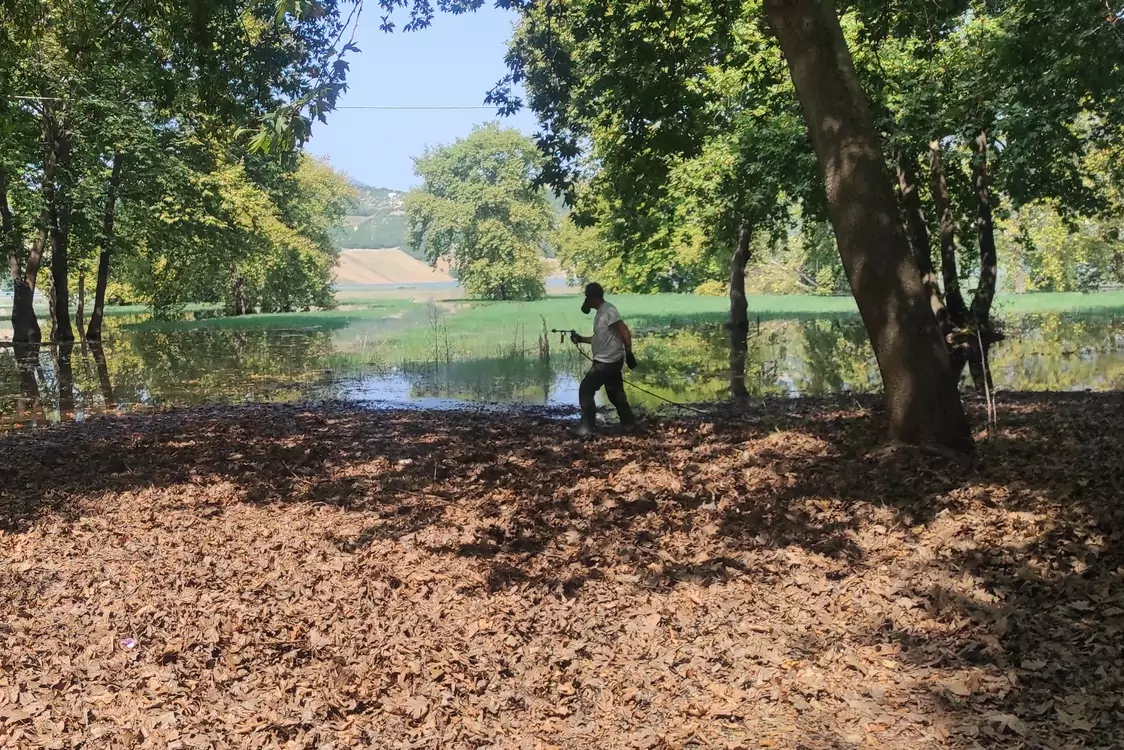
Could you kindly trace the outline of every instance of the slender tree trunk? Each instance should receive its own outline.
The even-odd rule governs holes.
[[[95,362],[99,384],[106,412],[116,410],[116,403],[108,369],[107,361],[102,343],[97,340],[90,340],[89,346]]]
[[[969,453],[973,448],[968,422],[950,372],[948,356],[898,216],[896,201],[865,96],[862,91],[835,10],[827,0],[765,0],[765,13],[786,58],[822,172],[839,251],[882,375],[891,439],[910,444],[934,443]]]
[[[69,197],[66,187],[60,189],[59,184],[66,185],[69,181],[66,171],[69,160],[69,146],[67,136],[59,132],[48,116],[44,124],[45,146],[45,161],[43,187],[47,225],[50,239],[52,288],[54,303],[53,312],[52,341],[73,341],[74,337],[69,311],[68,278],[68,255]]]
[[[973,174],[977,200],[977,213],[976,224],[980,255],[980,274],[971,308],[971,316],[979,335],[971,340],[972,354],[969,360],[969,367],[975,387],[979,390],[992,386],[989,358],[991,345],[1002,337],[996,335],[990,316],[997,284],[997,254],[994,234],[993,209],[990,193],[990,179],[988,163],[989,139],[986,130],[982,130],[976,141],[976,157],[973,168]]]
[[[905,214],[910,245],[921,274],[922,281],[929,299],[931,308],[941,333],[947,339],[952,330],[951,320],[942,296],[939,282],[935,273],[932,261],[932,250],[929,233],[923,210],[913,163],[905,150],[898,152],[897,171],[903,210]]]
[[[752,229],[748,223],[742,223],[731,261],[730,284],[730,314],[729,321],[730,343],[730,393],[735,400],[745,400],[749,395],[745,380],[748,349],[748,305],[745,287],[745,276],[749,255]]]
[[[84,338],[85,299],[85,271],[80,269],[78,277],[77,301],[75,317],[75,321],[79,337]]]
[[[234,316],[240,316],[245,313],[244,282],[241,276],[231,269],[231,314]]]
[[[997,257],[993,219],[993,209],[990,197],[988,159],[989,142],[987,132],[982,130],[976,141],[977,155],[974,166],[974,179],[977,201],[977,214],[976,225],[978,237],[981,264],[979,281],[972,302],[971,313],[978,325],[985,326],[988,322],[997,284]]]
[[[110,178],[107,185],[101,244],[98,267],[93,310],[86,335],[87,340],[100,341],[102,337],[102,329],[112,246],[115,234],[115,213],[117,194],[121,178],[124,156],[119,150],[114,153]]]
[[[942,275],[944,284],[945,300],[952,323],[957,327],[964,327],[967,322],[967,308],[960,287],[955,248],[955,218],[952,210],[939,140],[930,143],[930,165],[932,194],[939,221]]]
[[[8,198],[8,178],[6,172],[0,167],[0,241],[6,257],[9,275],[13,285],[13,296],[11,318],[13,330],[13,343],[37,343],[41,341],[41,332],[33,304],[35,280],[41,260],[42,243],[33,243],[28,253],[26,264],[21,264],[21,239],[17,234]]]
[[[58,339],[57,298],[55,294],[55,287],[53,275],[48,274],[46,285],[46,294],[48,301],[50,328],[50,341],[57,343]]]

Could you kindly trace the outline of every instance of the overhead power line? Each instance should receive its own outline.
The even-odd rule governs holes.
[[[412,111],[459,110],[496,110],[495,105],[415,105],[378,104],[374,105],[341,105],[334,108],[338,110],[389,110]],[[22,95],[13,97],[13,99],[27,101],[65,101],[65,98]],[[123,104],[127,102],[96,98],[85,98],[86,101],[116,104]]]

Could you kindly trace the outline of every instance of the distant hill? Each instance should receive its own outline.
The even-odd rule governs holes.
[[[414,258],[424,259],[421,253],[407,245],[407,226],[405,214],[405,191],[373,187],[353,181],[357,195],[342,225],[336,231],[337,242],[340,249],[381,249],[398,248]],[[561,220],[569,212],[561,199],[548,192],[548,198]],[[552,248],[544,246],[542,251],[547,258],[553,257],[554,253]]]
[[[404,207],[405,192],[384,188],[371,187],[357,182],[353,182],[358,194],[344,223],[337,231],[337,239],[340,249],[370,249],[401,248],[414,257],[420,257],[419,253],[407,247],[406,238],[407,230]]]

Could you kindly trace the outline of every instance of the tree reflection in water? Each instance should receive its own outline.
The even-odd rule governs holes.
[[[398,360],[393,343],[369,354],[365,329],[350,330],[347,320],[298,331],[248,327],[151,331],[118,328],[101,343],[89,342],[76,351],[73,346],[11,347],[0,349],[0,425],[33,424],[116,411],[199,403],[286,400],[349,396],[354,386],[394,380],[391,399],[405,400],[431,398],[538,404],[575,401],[577,384],[589,363],[569,346],[556,348],[545,361],[535,351],[510,350],[483,356],[454,351],[439,362]],[[758,321],[750,324],[743,375],[737,372],[741,356],[731,358],[729,331],[714,323],[637,332],[637,353],[642,366],[628,378],[662,397],[678,401],[714,401],[727,399],[734,379],[753,397],[817,395],[878,390],[880,383],[865,332],[857,318]],[[1006,319],[1006,339],[992,349],[991,370],[999,390],[1124,389],[1124,321],[1113,316],[1033,315]],[[660,399],[634,389],[630,396],[638,406],[661,406]]]

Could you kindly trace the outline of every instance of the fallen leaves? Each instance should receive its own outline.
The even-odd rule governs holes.
[[[202,409],[80,424],[0,437],[0,661],[0,747],[349,747],[630,748],[919,748],[1124,746],[1120,633],[1124,631],[1124,521],[1115,477],[1122,476],[1121,400],[1093,394],[1017,398],[1003,405],[1004,429],[970,470],[923,452],[873,452],[881,430],[849,405],[768,402],[730,420],[658,424],[648,436],[574,442],[550,419],[493,414],[369,413],[341,405]]]

